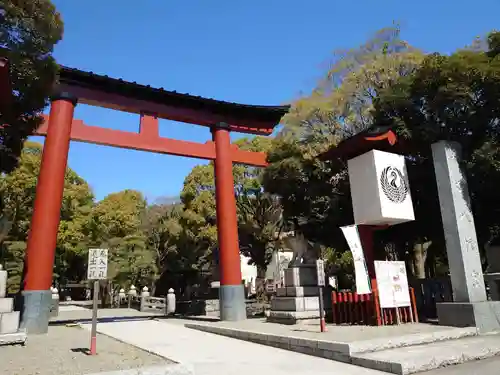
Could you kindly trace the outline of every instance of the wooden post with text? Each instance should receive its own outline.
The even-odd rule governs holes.
[[[92,323],[91,332],[90,355],[97,355],[96,346],[97,325],[98,311],[98,304],[100,285],[100,280],[107,280],[108,250],[109,249],[89,249],[88,261],[87,278],[89,281],[94,280],[93,289],[93,300]]]
[[[324,304],[323,295],[323,287],[325,286],[325,282],[324,261],[321,259],[316,259],[317,282],[319,295],[320,329],[322,333],[327,331],[326,327],[325,316]]]

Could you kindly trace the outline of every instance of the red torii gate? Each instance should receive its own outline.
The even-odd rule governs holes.
[[[23,312],[22,325],[31,333],[47,333],[55,250],[70,140],[138,150],[213,160],[215,164],[215,177],[220,274],[220,303],[221,319],[234,321],[246,319],[245,299],[241,279],[241,274],[234,185],[232,170],[233,162],[261,167],[266,165],[266,155],[262,153],[245,151],[230,143],[230,131],[269,136],[282,117],[288,110],[289,106],[264,106],[244,105],[214,100],[155,88],[61,66],[58,85],[51,100],[50,114],[35,134],[46,137],[36,192],[36,197],[26,253],[23,295]],[[80,120],[73,119],[76,102],[140,114],[140,131],[136,133],[86,125]],[[160,137],[158,131],[158,118],[173,120],[210,127],[214,139],[203,144]],[[0,82],[0,88],[9,86]]]

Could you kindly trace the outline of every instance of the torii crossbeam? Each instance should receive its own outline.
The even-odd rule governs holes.
[[[246,320],[245,298],[242,286],[233,175],[232,170],[233,162],[261,167],[266,165],[266,154],[241,150],[230,142],[230,131],[255,134],[269,135],[288,110],[288,106],[262,106],[244,105],[203,98],[155,88],[61,66],[58,84],[51,100],[50,115],[45,117],[45,123],[34,133],[46,137],[36,192],[36,196],[26,255],[23,296],[24,300],[22,325],[31,333],[46,333],[48,328],[53,266],[69,146],[71,140],[138,150],[213,160],[215,165],[215,176],[220,274],[220,300],[221,320]],[[88,125],[73,118],[76,102],[140,114],[140,131],[135,133]],[[213,135],[212,141],[200,143],[168,139],[158,135],[158,118],[175,120],[210,127]],[[6,96],[5,91],[10,89],[0,63],[0,101]]]

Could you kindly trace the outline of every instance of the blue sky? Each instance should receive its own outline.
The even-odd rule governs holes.
[[[59,63],[68,66],[167,89],[224,100],[252,104],[273,105],[287,103],[314,86],[335,50],[357,46],[366,40],[372,33],[396,20],[401,24],[404,38],[413,45],[428,51],[450,52],[471,42],[474,37],[499,27],[500,0],[422,0],[418,1],[374,0],[345,1],[325,0],[143,0],[139,1],[109,0],[53,0],[65,23],[64,39],[56,46],[55,56]],[[98,200],[110,193],[128,188],[141,190],[151,201],[158,197],[179,195],[186,174],[201,160],[140,152],[72,142],[68,164],[91,184]],[[139,116],[79,104],[75,117],[89,124],[124,130],[137,131]],[[161,120],[159,133],[166,137],[203,142],[211,137],[207,128]]]

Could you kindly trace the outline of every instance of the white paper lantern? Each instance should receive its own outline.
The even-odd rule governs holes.
[[[404,156],[377,150],[373,150],[348,161],[348,169],[355,224],[376,225],[392,225],[414,220],[414,213]]]

